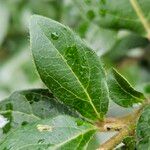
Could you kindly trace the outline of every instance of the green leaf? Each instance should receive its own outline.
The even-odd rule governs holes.
[[[133,104],[142,102],[145,98],[143,94],[135,90],[124,77],[120,74],[114,69],[108,74],[108,85],[110,93],[110,97],[114,102],[123,107],[131,107]]]
[[[138,139],[137,146],[137,150],[149,150],[150,148],[150,105],[146,107],[145,107],[138,121],[136,129],[137,141]]]
[[[101,119],[106,112],[107,112],[108,102],[107,90],[104,71],[98,56],[74,33],[67,27],[53,20],[43,17],[34,15],[31,19],[30,26],[31,43],[31,47],[35,63],[36,66],[41,78],[46,85],[58,99],[80,112],[83,116],[93,120]]]
[[[90,0],[87,2],[88,1],[75,0],[76,3],[78,7],[82,13],[84,12],[89,20],[94,22],[100,26],[117,30],[122,29],[128,29],[132,31],[134,31],[140,34],[145,35],[146,33],[146,31],[143,25],[141,20],[138,16],[131,3],[131,0]],[[150,1],[148,0],[137,0],[138,5],[140,6],[140,11],[141,9],[142,11],[142,17],[143,15],[145,19],[148,23],[150,20],[149,9]],[[141,11],[140,12],[141,15]]]
[[[47,89],[34,89],[36,90],[31,90],[14,92],[11,96],[4,100],[0,102],[0,114],[4,117],[6,118],[7,122],[5,126],[0,129],[0,131],[2,134],[6,134],[12,129],[25,125],[29,123],[35,122],[35,121],[47,118],[52,118],[60,114],[67,114],[75,116],[78,116],[68,108],[62,104],[56,99],[54,97]]]
[[[136,141],[134,136],[129,136],[125,138],[122,142],[124,145],[123,144],[123,149],[130,150],[134,150],[136,145]]]
[[[87,123],[77,119],[67,116],[60,115],[60,116],[55,117],[52,119],[48,119],[39,121],[31,125],[27,125],[12,132],[5,138],[0,142],[1,148],[2,149],[9,149],[14,150],[18,149],[22,150],[33,149],[44,149],[55,150],[53,149],[62,150],[73,150],[86,149],[89,141],[96,131],[95,127]]]

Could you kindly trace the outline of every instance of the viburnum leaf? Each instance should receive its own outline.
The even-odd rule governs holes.
[[[62,114],[66,114],[74,116],[78,116],[77,115],[74,111],[72,111],[61,103],[46,89],[33,89],[35,90],[30,90],[14,92],[11,96],[0,102],[0,115],[4,117],[5,119],[6,124],[1,128],[0,129],[0,133],[1,137],[7,133],[11,130],[20,126],[23,126],[30,123],[43,119],[48,118],[52,118],[58,115]]]
[[[107,81],[109,89],[109,93],[110,97],[114,102],[123,107],[130,107],[134,104],[137,103],[141,103],[145,98],[143,94],[143,93],[136,91],[125,78],[114,69],[113,69],[109,72],[108,76]]]
[[[148,0],[136,0],[136,2],[132,0],[87,0],[75,0],[76,3],[78,7],[83,14],[84,12],[89,20],[94,22],[100,26],[104,27],[105,28],[109,28],[117,30],[122,29],[128,29],[137,33],[144,35],[146,35],[147,30],[148,27],[145,28],[145,24],[144,26],[142,22],[144,17],[146,26],[148,26],[149,26],[148,22],[150,21],[149,9],[150,1]],[[139,6],[135,6],[138,7],[138,13],[142,16],[142,20],[137,13],[133,5],[133,3]]]
[[[137,141],[138,139],[137,144],[137,150],[149,150],[150,148],[150,105],[146,106],[148,107],[145,107],[138,121],[136,129]]]
[[[34,15],[31,19],[30,25],[31,47],[36,67],[41,78],[46,85],[59,100],[70,106],[75,109],[79,112],[85,117],[92,120],[97,120],[102,118],[107,111],[108,105],[108,92],[106,84],[105,74],[98,56],[96,55],[94,51],[89,48],[76,34],[67,27],[53,20],[40,16]]]
[[[11,133],[0,142],[1,147],[0,148],[3,149],[9,149],[14,150],[18,149],[23,150],[32,149],[42,149],[55,150],[53,149],[62,150],[73,150],[86,149],[91,138],[95,133],[97,129],[93,126],[90,124],[78,119],[73,118],[73,117],[62,115],[49,119],[41,120],[33,124],[30,124],[20,128]]]

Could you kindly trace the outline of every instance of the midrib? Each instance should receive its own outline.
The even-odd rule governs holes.
[[[89,102],[91,105],[97,117],[100,118],[100,116],[92,101],[92,100],[87,91],[82,84],[79,79],[74,72],[65,59],[61,53],[56,49],[54,45],[53,46],[62,59],[65,63],[66,65],[70,70],[80,85],[84,91],[89,101]],[[53,43],[51,42],[50,41],[46,34],[44,32],[45,37],[47,38],[50,43],[51,44]],[[37,24],[41,30],[41,31],[45,32],[41,29],[43,28],[39,25],[41,24]]]

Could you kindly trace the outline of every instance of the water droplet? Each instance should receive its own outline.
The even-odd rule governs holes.
[[[79,120],[76,120],[77,127],[78,126],[79,126],[83,125],[83,121]]]
[[[103,17],[105,16],[107,11],[105,11],[107,10],[103,8],[99,10],[99,14]]]
[[[52,34],[51,32],[51,37],[53,40],[57,40],[59,37],[58,33],[54,32]]]
[[[87,17],[91,20],[93,20],[95,18],[95,14],[93,10],[89,10],[88,12],[87,10]]]
[[[38,144],[40,144],[44,143],[45,139],[39,139],[38,142]]]

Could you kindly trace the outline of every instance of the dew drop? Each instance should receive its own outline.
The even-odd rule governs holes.
[[[88,12],[87,10],[87,17],[91,20],[93,20],[95,18],[95,14],[93,10],[89,10]]]
[[[51,37],[53,40],[57,40],[59,37],[58,33],[57,32],[53,32],[52,34],[51,32]]]

